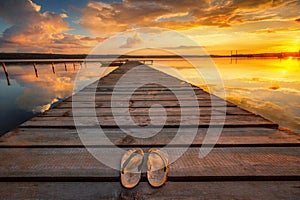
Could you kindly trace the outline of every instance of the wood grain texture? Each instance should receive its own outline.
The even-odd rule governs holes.
[[[300,184],[299,181],[247,181],[241,182],[167,182],[162,188],[152,188],[148,183],[142,182],[135,188],[131,190],[124,189],[118,182],[16,182],[4,182],[0,183],[0,193],[3,199],[60,199],[64,200],[75,199],[159,199],[242,199],[260,199],[271,200],[294,199],[298,199],[300,194],[299,188]]]
[[[186,137],[195,137],[191,145],[200,147],[203,143],[203,139],[207,134],[207,128],[198,129],[197,133],[195,136],[192,130],[188,128],[179,130],[175,128],[167,128],[163,129],[154,136],[147,138],[140,138],[126,133],[120,129],[110,128],[102,129],[106,136],[106,138],[100,137],[97,134],[98,128],[87,128],[85,129],[80,129],[81,133],[89,135],[89,140],[88,145],[109,145],[107,139],[114,144],[120,146],[135,146],[137,147],[166,146],[177,134],[178,140],[173,144],[179,146],[186,143]],[[48,128],[20,128],[0,138],[0,147],[10,147],[12,148],[16,146],[20,147],[47,146],[65,147],[74,146],[83,147],[80,137],[76,129]],[[266,146],[300,146],[300,141],[298,136],[288,132],[275,129],[266,128],[262,128],[224,128],[216,144],[217,147],[222,146],[234,147],[237,146]],[[210,136],[212,139],[219,129],[210,129]]]

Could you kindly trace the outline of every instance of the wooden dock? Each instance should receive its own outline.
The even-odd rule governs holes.
[[[154,104],[160,104],[165,107],[167,114],[167,120],[160,122],[162,113],[154,108],[150,111],[156,116],[158,126],[163,124],[163,128],[159,133],[152,137],[144,139],[126,135],[117,125],[112,115],[111,100],[112,92],[117,81],[127,72],[140,63],[129,61],[99,81],[88,86],[79,93],[67,99],[54,108],[24,123],[15,130],[8,133],[0,138],[0,199],[7,199],[182,199],[300,199],[300,137],[291,131],[284,129],[279,129],[277,124],[240,108],[215,96],[208,94],[199,88],[146,66],[141,67],[136,74],[138,80],[156,76],[172,85],[173,89],[183,93],[188,88],[193,88],[197,99],[201,115],[198,121],[187,118],[182,129],[182,138],[172,145],[177,147],[169,150],[169,156],[177,155],[181,144],[185,142],[185,136],[189,136],[192,127],[199,127],[198,131],[188,150],[180,158],[170,165],[168,181],[162,188],[151,188],[147,182],[145,174],[143,174],[141,182],[136,188],[129,190],[122,187],[119,181],[119,171],[106,166],[94,158],[86,149],[79,137],[73,120],[72,103],[76,102],[76,117],[80,117],[81,121],[88,123],[77,124],[92,136],[90,145],[99,138],[93,138],[93,133],[99,129],[98,122],[91,121],[91,101],[95,102],[95,110],[100,124],[109,140],[117,146],[126,149],[139,146],[145,150],[155,147],[159,148],[169,144],[176,134],[181,121],[180,117],[182,110],[188,111],[196,108],[188,104],[192,97],[182,96],[184,105],[180,105],[178,100],[171,91],[161,85],[150,83],[136,90],[130,101],[129,109],[131,116],[135,123],[141,126],[146,126],[150,123],[149,114],[149,108]],[[225,113],[226,117],[221,135],[212,151],[205,158],[199,158],[199,151],[208,129],[217,130],[222,126],[222,117]],[[117,92],[120,99],[120,107],[129,107],[126,103],[122,104],[123,95],[128,95],[128,88],[133,87],[136,80],[122,85]],[[125,115],[121,111],[113,114],[120,116]],[[120,124],[126,126],[126,120],[120,120]],[[216,116],[211,124],[212,113]],[[95,100],[92,92],[96,91]],[[101,149],[102,145],[93,147]]]

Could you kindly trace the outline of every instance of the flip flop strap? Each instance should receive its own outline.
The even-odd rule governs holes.
[[[126,158],[126,160],[123,164],[121,171],[122,174],[124,174],[124,169],[129,163],[131,159],[135,156],[137,156],[134,154],[139,154],[137,150],[133,152],[132,153],[129,157],[127,160]],[[142,167],[143,162],[138,166],[138,170],[140,171]]]
[[[164,172],[166,172],[166,167],[167,169],[166,162],[166,161],[163,157],[163,156],[156,152],[151,152],[149,153],[154,153],[160,157],[163,161],[164,165]]]

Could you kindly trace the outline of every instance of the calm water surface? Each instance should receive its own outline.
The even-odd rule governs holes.
[[[223,81],[226,94],[226,99],[246,109],[261,115],[271,120],[280,124],[281,126],[290,128],[299,133],[300,133],[300,71],[299,60],[290,58],[281,60],[277,59],[248,59],[230,60],[230,58],[218,58],[213,60]],[[42,112],[49,109],[63,99],[72,95],[74,86],[78,92],[78,90],[96,80],[103,72],[103,68],[100,68],[100,63],[88,63],[82,66],[80,79],[75,85],[74,81],[80,65],[77,63],[74,70],[73,64],[67,64],[67,72],[63,63],[59,64],[55,64],[55,75],[52,71],[51,65],[47,64],[38,64],[37,68],[38,72],[37,78],[32,64],[11,64],[7,65],[11,85],[7,86],[7,80],[1,66],[0,69],[0,135],[14,128],[21,123]],[[214,75],[203,77],[188,62],[177,59],[167,60],[157,59],[154,63],[153,67],[188,81],[214,93],[220,91],[223,87]],[[200,70],[208,72],[211,70],[208,63],[208,59],[198,58],[193,58]]]
[[[298,58],[275,59],[268,58],[266,59],[257,59],[249,58],[234,60],[227,58],[217,58],[213,60],[223,81],[226,94],[226,99],[246,109],[263,116],[275,122],[284,127],[287,127],[299,133],[300,133],[300,62]],[[190,82],[203,88],[213,93],[217,93],[223,87],[218,81],[214,74],[207,77],[201,77],[194,66],[185,61],[171,61],[161,60],[156,63],[156,68],[174,75],[179,74]],[[193,59],[201,71],[211,71],[208,59]]]
[[[75,68],[72,63],[67,63],[67,69],[66,71],[64,63],[55,63],[55,73],[53,73],[51,64],[37,64],[37,77],[32,63],[28,64],[22,64],[6,63],[9,76],[10,86],[8,86],[6,77],[1,65],[0,68],[0,135],[14,128],[18,125],[38,114],[47,110],[58,103],[65,98],[71,96],[73,93],[73,89],[77,91],[98,79],[105,69],[99,67],[102,65],[98,62],[87,63],[81,66],[80,63],[75,63]],[[81,75],[75,84],[74,80],[80,68]],[[107,69],[112,71],[113,68]]]

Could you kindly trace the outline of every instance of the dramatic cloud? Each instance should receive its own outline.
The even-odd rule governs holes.
[[[89,29],[97,34],[106,34],[112,32],[119,32],[138,27],[158,27],[175,29],[180,30],[202,26],[212,26],[227,27],[236,24],[256,21],[271,20],[289,20],[293,17],[299,16],[298,11],[293,14],[287,14],[285,7],[289,7],[295,9],[300,9],[299,1],[295,0],[254,0],[250,1],[238,0],[232,0],[228,1],[222,0],[189,0],[185,1],[177,0],[164,0],[166,1],[156,0],[143,1],[135,0],[124,0],[121,2],[109,4],[101,2],[90,1],[85,8],[81,8],[82,18],[78,21],[82,26]]]
[[[91,44],[101,41],[101,38],[90,38],[83,36],[78,36],[65,33],[65,32],[70,30],[69,24],[63,20],[68,17],[65,13],[60,14],[49,12],[40,13],[41,7],[30,0],[9,0],[9,1],[0,1],[0,17],[11,26],[4,31],[0,40],[1,47],[7,51],[32,52],[49,52],[58,53],[70,51],[71,52],[78,52],[87,51],[91,48]]]
[[[127,38],[127,39],[126,43],[120,46],[120,48],[132,48],[139,44],[141,44],[143,41],[141,37],[136,33],[133,37],[131,37]]]
[[[299,29],[300,9],[300,0],[253,0],[249,1],[239,0],[149,0],[145,1],[135,0],[109,1],[88,1],[84,7],[76,8],[76,4],[70,6],[70,10],[63,10],[59,13],[44,11],[48,7],[46,2],[43,9],[31,0],[0,0],[0,17],[6,24],[2,29],[3,33],[0,37],[0,52],[28,52],[77,53],[88,53],[100,42],[116,33],[141,28],[148,28],[139,33],[145,42],[149,37],[144,35],[160,35],[160,40],[171,41],[178,46],[183,45],[190,46],[190,44],[181,44],[179,39],[172,37],[164,38],[161,33],[169,29],[187,33],[196,32],[188,35],[207,48],[212,45],[215,50],[215,45],[228,45],[237,45],[233,43],[228,43],[229,39],[234,42],[241,43],[255,35],[255,37],[270,33],[283,33],[291,31],[295,36]],[[116,47],[131,48],[143,41],[137,36],[124,41],[120,40]],[[290,37],[283,43],[295,49],[298,44],[298,37],[286,34],[285,38]],[[83,36],[78,34],[87,34],[89,30],[94,36]],[[285,23],[290,25],[277,25],[272,22]],[[174,44],[165,44],[171,48]],[[211,32],[203,32],[207,29]],[[69,5],[68,1],[63,3]],[[241,25],[249,25],[248,27]],[[256,42],[261,43],[261,40]]]

